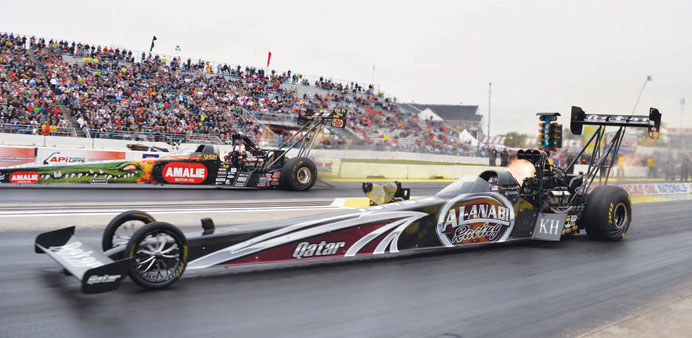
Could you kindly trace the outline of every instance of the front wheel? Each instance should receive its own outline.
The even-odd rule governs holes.
[[[290,158],[284,165],[280,177],[280,187],[284,189],[296,191],[307,191],[315,184],[317,177],[317,172],[315,164],[310,159],[303,157]]]
[[[581,223],[585,226],[588,237],[597,240],[617,241],[624,238],[630,226],[632,218],[632,210],[630,198],[627,192],[620,187],[612,186],[605,186],[594,189],[588,196]]]
[[[102,238],[102,247],[103,251],[127,244],[129,240],[136,231],[137,230],[147,224],[155,222],[154,217],[145,212],[137,210],[131,210],[122,213],[112,219],[105,229]]]
[[[146,289],[162,289],[174,283],[180,278],[184,271],[187,263],[188,247],[187,241],[184,235],[177,227],[165,222],[155,222],[148,224],[136,231],[127,244],[126,253],[131,261],[129,275],[134,282]]]

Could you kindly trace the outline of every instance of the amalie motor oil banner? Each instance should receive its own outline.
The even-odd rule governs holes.
[[[69,149],[53,150],[49,148],[20,148],[10,149],[6,147],[0,147],[5,160],[12,166],[0,168],[0,183],[23,184],[80,183],[183,184],[214,184],[220,163],[216,157],[190,155],[186,156],[173,156],[162,158],[153,158],[129,161],[125,160],[125,152]],[[103,161],[114,157],[119,160]]]

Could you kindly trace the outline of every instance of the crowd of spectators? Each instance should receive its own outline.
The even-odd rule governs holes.
[[[29,60],[29,56],[25,47],[27,38],[4,34],[0,34],[0,131],[8,133],[19,133],[49,135],[69,135],[69,123],[56,102],[55,96],[51,89],[50,85],[38,72],[34,63]]]
[[[348,108],[347,132],[324,134],[322,147],[411,151],[469,155],[484,155],[484,149],[460,143],[458,133],[442,122],[419,120],[417,115],[405,112],[393,101],[376,92],[372,85],[367,86],[352,82],[344,83],[322,77],[313,81],[290,71],[280,73],[250,67],[232,66],[200,60],[196,62],[143,53],[138,55],[129,50],[71,42],[2,34],[1,38],[0,63],[0,78],[2,82],[0,123],[35,125],[43,133],[43,125],[64,127],[70,124],[63,115],[60,106],[69,108],[75,125],[91,137],[134,137],[157,140],[163,137],[217,137],[223,141],[234,133],[244,133],[255,139],[269,138],[288,139],[291,133],[290,128],[270,129],[274,122],[294,123],[298,114],[307,110],[325,112],[337,107]],[[36,62],[31,60],[29,52],[34,54]]]
[[[265,128],[242,112],[259,104],[270,82],[266,77],[259,76],[255,71],[242,72],[236,77],[227,78],[223,75],[209,73],[203,69],[209,67],[202,62],[193,64],[189,61],[181,64],[177,59],[169,61],[157,56],[143,55],[141,62],[134,62],[133,52],[72,43],[38,40],[35,44],[36,56],[47,72],[62,103],[70,107],[78,124],[93,137],[113,137],[117,135],[135,135],[141,138],[160,140],[162,136],[197,137],[215,136],[226,140],[232,133],[241,132],[256,138]]]

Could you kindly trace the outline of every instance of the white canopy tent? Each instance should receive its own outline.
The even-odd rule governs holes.
[[[478,145],[479,141],[475,138],[465,129],[463,129],[459,136],[462,143],[470,143],[474,146]]]

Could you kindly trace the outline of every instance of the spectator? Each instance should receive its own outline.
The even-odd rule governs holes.
[[[680,180],[686,182],[688,179],[690,175],[690,166],[691,162],[688,154],[685,154],[681,162],[681,173]]]
[[[501,160],[501,167],[507,167],[509,164],[509,153],[507,149],[508,148],[504,148],[500,154]]]
[[[674,181],[675,179],[675,163],[670,156],[667,161],[666,159],[665,177],[666,181]]]
[[[624,158],[622,155],[618,155],[617,161],[616,176],[617,177],[624,177]]]
[[[489,157],[488,155],[489,161],[489,166],[496,166],[496,162],[497,154],[495,149],[494,148],[490,148],[489,151]]]
[[[652,178],[653,178],[657,177],[656,172],[655,159],[653,155],[652,155],[648,157],[646,161],[646,164],[648,168],[648,172],[647,177]]]

